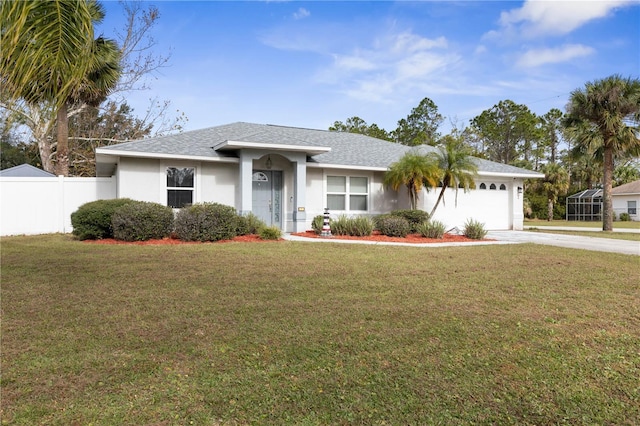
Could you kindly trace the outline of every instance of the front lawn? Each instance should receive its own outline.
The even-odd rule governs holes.
[[[160,246],[98,245],[74,241],[66,235],[2,238],[2,404],[0,414],[3,424],[34,425],[111,424],[278,424],[640,424],[640,271],[637,257],[529,244],[434,248],[281,242],[275,243],[237,243]]]

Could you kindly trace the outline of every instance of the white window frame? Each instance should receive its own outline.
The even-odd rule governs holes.
[[[175,209],[178,209],[182,207],[174,207],[170,205],[169,200],[169,191],[191,191],[191,204],[195,203],[196,195],[196,180],[197,172],[196,167],[190,166],[183,166],[167,165],[164,169],[165,197],[166,195],[166,205],[171,207]],[[193,172],[193,185],[190,187],[178,187],[168,186],[167,181],[168,173],[169,169],[191,169]]]
[[[628,200],[627,203],[627,213],[632,216],[638,215],[637,214],[637,207],[638,209],[637,202],[634,200]]]
[[[370,209],[370,199],[371,177],[364,175],[353,175],[334,173],[327,173],[324,180],[325,184],[325,196],[326,206],[329,207],[328,199],[330,195],[339,195],[344,196],[345,204],[345,210],[333,210],[331,211],[344,212],[368,212]],[[339,177],[345,179],[345,191],[329,191],[328,181],[330,177]],[[366,192],[351,192],[351,178],[357,178],[366,179]],[[356,210],[351,208],[351,196],[365,196],[366,206],[366,210]]]

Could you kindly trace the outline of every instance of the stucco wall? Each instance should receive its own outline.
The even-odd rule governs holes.
[[[628,209],[627,201],[636,201],[636,215],[630,215],[632,221],[640,221],[640,194],[631,194],[629,195],[613,195],[612,198],[613,208],[617,218],[619,218],[620,213],[626,213]]]

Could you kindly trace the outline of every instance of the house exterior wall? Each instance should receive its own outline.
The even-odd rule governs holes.
[[[67,233],[72,231],[70,215],[84,203],[101,199],[111,199],[116,198],[116,178],[83,178],[58,176],[60,177],[28,178],[0,178],[0,235],[30,235],[50,233]]]
[[[640,194],[621,194],[619,195],[612,195],[612,199],[613,207],[616,217],[619,218],[620,214],[628,212],[628,201],[636,201],[636,215],[630,214],[631,220],[636,221],[640,221]]]

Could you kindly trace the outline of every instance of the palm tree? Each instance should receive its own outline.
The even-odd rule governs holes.
[[[569,176],[567,172],[563,167],[556,163],[547,163],[541,167],[541,172],[545,174],[545,178],[540,184],[542,189],[546,195],[547,199],[548,212],[548,216],[547,220],[550,221],[553,219],[553,213],[554,203],[556,203],[559,195],[566,194],[569,188]]]
[[[81,1],[67,1],[61,0],[43,1],[33,0],[29,1],[3,1],[0,10],[0,44],[2,48],[2,58],[0,62],[0,77],[4,95],[14,101],[22,100],[31,105],[50,104],[58,119],[58,173],[68,175],[68,141],[66,136],[68,132],[66,107],[70,102],[83,99],[88,89],[88,82],[98,82],[95,78],[105,70],[104,60],[112,61],[112,57],[105,54],[106,44],[93,39],[93,24],[104,17],[104,10],[95,0]]]
[[[120,51],[115,41],[99,37],[93,43],[92,54],[90,58],[91,65],[88,73],[63,105],[58,109],[57,116],[57,160],[58,174],[68,175],[69,169],[68,134],[69,132],[68,115],[69,106],[76,104],[83,104],[91,106],[98,106],[115,86],[120,78]],[[96,17],[98,21],[104,18],[103,13]]]
[[[419,153],[413,151],[407,153],[398,161],[392,164],[384,176],[384,184],[397,192],[402,185],[407,187],[411,205],[411,209],[416,210],[420,192],[424,186],[435,186],[440,179],[440,174],[437,165],[433,159]]]
[[[443,138],[437,152],[430,154],[438,166],[440,172],[442,187],[441,191],[429,217],[433,216],[441,200],[444,202],[444,195],[447,188],[450,187],[455,188],[457,206],[457,200],[458,188],[462,187],[465,192],[471,189],[475,188],[475,178],[477,174],[478,167],[471,156],[469,148],[459,140],[450,135]]]
[[[616,159],[626,155],[640,155],[640,140],[637,135],[640,128],[640,80],[613,75],[604,79],[586,83],[585,89],[578,89],[572,92],[567,109],[567,117],[564,124],[570,132],[575,129],[574,136],[576,145],[580,145],[591,156],[603,155],[603,231],[612,231],[613,225],[613,210],[611,193],[612,187],[614,164]],[[586,127],[590,131],[583,131]]]

